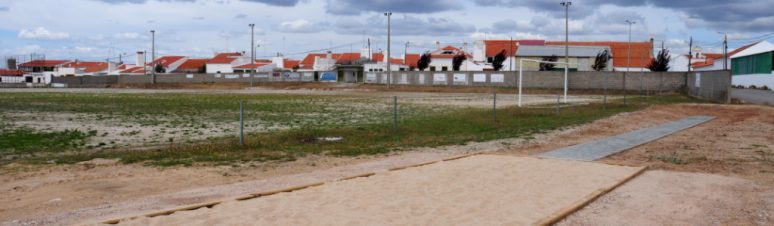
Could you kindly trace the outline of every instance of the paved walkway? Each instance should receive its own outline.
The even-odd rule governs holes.
[[[576,145],[536,155],[542,157],[571,160],[592,161],[600,159],[613,154],[621,152],[658,139],[712,120],[715,117],[703,116],[695,116],[676,121],[615,136],[582,144]]]
[[[731,96],[732,97],[743,101],[749,103],[763,105],[769,105],[774,106],[774,91],[755,90],[749,89],[732,89]]]

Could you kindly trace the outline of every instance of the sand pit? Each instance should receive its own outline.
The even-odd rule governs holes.
[[[506,156],[479,155],[471,157],[400,170],[378,173],[372,176],[327,183],[323,185],[287,193],[283,193],[242,201],[227,201],[209,208],[177,212],[168,216],[143,217],[121,223],[121,225],[526,225],[543,223],[617,185],[640,172],[642,168],[616,166],[594,163]]]

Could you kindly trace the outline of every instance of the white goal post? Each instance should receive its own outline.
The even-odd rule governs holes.
[[[519,66],[518,90],[518,107],[522,107],[522,89],[523,79],[522,81],[523,73],[523,63],[526,61],[540,63],[545,63],[565,65],[564,82],[564,92],[563,103],[567,104],[568,84],[568,79],[569,65],[579,65],[576,63],[554,62],[550,61],[546,61],[527,59],[520,59]]]

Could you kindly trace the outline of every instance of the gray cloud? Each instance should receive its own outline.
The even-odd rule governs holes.
[[[472,25],[461,24],[454,21],[443,18],[439,18],[431,17],[424,19],[418,17],[407,15],[399,17],[393,17],[391,30],[392,35],[401,36],[420,36],[424,35],[435,36],[464,36],[476,31],[476,27]],[[373,16],[362,22],[351,20],[341,20],[335,23],[335,28],[339,33],[355,35],[360,35],[364,33],[371,35],[377,35],[386,34],[387,26],[385,16]]]
[[[290,7],[294,6],[299,3],[299,0],[243,0],[245,1],[254,2],[258,2],[270,5],[286,7]]]
[[[234,17],[237,19],[242,19],[247,18],[247,15],[245,14],[239,14]]]
[[[6,12],[10,10],[11,9],[7,6],[0,6],[0,12]]]
[[[459,9],[462,7],[458,2],[453,0],[389,0],[391,1],[383,0],[328,0],[326,9],[328,13],[340,15],[358,15],[364,12],[385,12],[408,13],[431,13]]]
[[[625,7],[636,6],[653,6],[658,8],[671,9],[685,14],[686,19],[691,19],[693,25],[701,25],[723,30],[740,31],[759,31],[763,29],[774,30],[774,19],[771,12],[772,1],[737,0],[717,1],[708,2],[704,0],[625,0],[621,1],[615,0],[580,0],[574,1],[569,14],[571,18],[577,19],[592,16],[598,8],[604,5],[612,5]],[[476,4],[480,6],[521,7],[539,11],[557,17],[563,17],[565,13],[561,5],[554,1],[534,0],[475,0]]]

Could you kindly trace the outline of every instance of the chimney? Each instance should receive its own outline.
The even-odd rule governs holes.
[[[326,58],[329,59],[333,59],[332,52],[331,51],[327,51]]]
[[[435,49],[441,49],[440,44],[440,42],[438,41],[436,41],[436,46],[437,48]]]
[[[139,66],[144,66],[146,63],[145,53],[141,51],[138,51],[137,54],[136,65]]]

